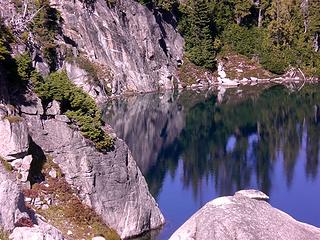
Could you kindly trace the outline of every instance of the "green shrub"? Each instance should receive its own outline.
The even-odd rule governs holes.
[[[24,54],[17,55],[15,58],[15,60],[17,68],[17,72],[20,78],[20,80],[27,81],[31,78],[32,73],[34,70],[32,66],[32,61],[28,53],[24,53]]]
[[[89,60],[87,57],[83,56],[79,56],[77,57],[69,57],[66,59],[68,62],[72,62],[74,63],[80,68],[86,71],[88,75],[88,79],[90,84],[97,85],[103,87],[107,95],[111,95],[111,88],[107,86],[107,81],[111,81],[113,77],[111,69],[107,67],[104,65],[95,63]]]
[[[0,229],[0,239],[3,240],[9,240],[9,236],[8,232],[7,232],[1,228]]]
[[[284,72],[288,65],[287,61],[286,61],[282,55],[283,53],[277,49],[273,49],[273,46],[266,41],[267,35],[267,31],[254,27],[249,28],[240,26],[236,24],[232,24],[227,27],[223,33],[223,38],[225,46],[225,49],[232,48],[230,49],[249,58],[256,56],[258,57],[262,66],[273,73],[280,74]]]
[[[12,172],[13,170],[13,168],[11,164],[0,156],[0,161],[3,166],[7,172]],[[0,235],[1,237],[1,233]]]
[[[40,46],[44,57],[49,65],[51,70],[53,71],[56,69],[57,59],[57,55],[56,51],[57,45],[55,42],[55,39],[58,34],[60,25],[60,13],[54,8],[50,6],[50,0],[34,0],[34,6],[37,11],[39,11],[35,16],[33,20],[30,25],[30,28],[35,37],[35,39]]]
[[[257,52],[258,48],[260,48],[264,38],[266,34],[263,30],[256,28],[252,28],[240,27],[240,26],[236,24],[231,24],[224,32],[222,38],[223,39],[225,44],[229,45],[235,51],[239,53],[248,57],[253,57]]]
[[[266,48],[262,50],[259,54],[259,57],[261,65],[266,69],[276,74],[283,74],[288,68],[290,64],[288,60],[288,57],[285,52],[275,48],[273,50],[270,46],[270,48]]]
[[[18,123],[24,120],[23,119],[23,118],[19,116],[13,115],[9,115],[2,118],[5,119],[9,121],[11,123]]]
[[[6,58],[6,57],[9,53],[9,52],[5,44],[5,41],[4,40],[0,38],[0,61],[4,61]]]
[[[3,21],[0,16],[0,62],[5,61],[10,55],[10,43],[14,42],[14,38],[12,33],[3,23]]]
[[[65,71],[55,72],[47,77],[44,82],[36,82],[35,89],[38,95],[46,102],[53,100],[56,100],[61,102],[62,111],[70,118],[75,121],[80,128],[83,136],[91,140],[95,143],[96,148],[102,151],[107,151],[113,148],[114,143],[113,139],[102,130],[103,123],[101,119],[101,113],[94,101],[90,96],[82,91],[82,89],[74,85],[69,79]]]

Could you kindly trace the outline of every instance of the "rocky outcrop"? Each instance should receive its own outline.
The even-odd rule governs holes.
[[[0,163],[0,200],[1,204],[0,211],[0,225],[4,230],[9,231],[13,230],[21,212],[24,206],[23,196],[20,192],[20,190],[13,176],[6,172],[6,171]]]
[[[315,240],[320,239],[320,229],[304,223],[299,222],[287,214],[273,207],[268,203],[263,201],[269,197],[259,191],[249,190],[247,191],[241,191],[232,196],[218,198],[208,203],[196,213],[171,236],[169,240],[194,240],[211,239],[228,240],[232,239],[245,240],[308,240],[312,239]]]
[[[9,105],[2,105],[0,124],[0,151],[1,161],[12,166],[21,182],[28,180],[30,167],[37,158],[33,159],[29,154],[31,153],[30,144],[35,144],[46,154],[51,155],[62,170],[68,183],[74,187],[83,202],[94,209],[103,219],[106,224],[116,230],[122,238],[131,237],[160,226],[164,223],[164,219],[155,201],[149,192],[147,185],[126,144],[116,137],[115,150],[105,154],[97,151],[93,144],[82,136],[78,130],[70,127],[70,121],[65,115],[61,115],[59,102],[50,102],[44,111],[39,101],[29,96],[32,100],[29,104],[18,106],[21,116],[17,115],[18,111],[14,108],[10,110]],[[13,231],[11,239],[29,239],[33,235],[33,239],[47,238],[48,226],[43,227],[38,224],[31,229],[20,228]],[[6,221],[10,221],[11,227],[4,227],[11,231],[16,220],[12,220],[5,214],[1,213]],[[13,199],[11,195],[1,194],[5,199]],[[50,239],[60,239],[51,236],[50,230]],[[6,222],[0,222],[0,224],[6,226]],[[8,208],[0,210],[12,211]],[[2,184],[6,182],[4,176]],[[55,232],[54,236],[61,236]]]
[[[21,182],[27,182],[30,168],[32,160],[32,156],[28,154],[29,146],[29,135],[27,125],[24,119],[17,115],[15,108],[11,106],[0,104],[0,158],[7,163],[7,167],[11,165],[18,175]]]
[[[28,132],[26,124],[23,119],[17,116],[13,115],[4,115],[0,120],[0,156],[8,160],[13,160],[17,158],[27,156],[28,146],[29,148]]]
[[[112,69],[114,79],[110,79],[113,93],[119,93],[125,91],[141,91],[145,92],[154,90],[172,88],[177,65],[182,63],[183,47],[183,39],[174,28],[175,21],[172,16],[164,16],[155,9],[151,10],[134,0],[117,0],[113,7],[108,6],[107,1],[103,0],[91,1],[95,4],[86,9],[81,1],[59,0],[50,0],[51,4],[57,8],[61,13],[63,21],[63,32],[65,41],[75,49],[87,55],[91,60]]]
[[[122,238],[138,235],[144,232],[158,227],[164,223],[164,219],[155,201],[148,191],[148,187],[129,150],[125,143],[121,139],[116,139],[115,144],[115,150],[104,154],[97,151],[90,141],[86,140],[79,132],[69,127],[67,123],[53,118],[45,120],[41,120],[39,116],[23,115],[27,120],[33,141],[42,148],[44,152],[51,155],[59,166],[65,175],[67,182],[77,189],[80,197],[86,204],[90,206],[102,217],[106,224],[115,229]]]
[[[28,239],[39,240],[47,239],[54,240],[62,240],[64,239],[60,231],[54,227],[44,221],[38,216],[34,216],[31,212],[27,211],[24,200],[24,197],[18,184],[16,180],[13,175],[9,173],[0,164],[0,200],[1,204],[0,211],[0,225],[5,231],[12,232],[10,236],[10,240],[30,240]],[[27,219],[31,222],[29,226],[23,226],[23,222],[22,219]]]

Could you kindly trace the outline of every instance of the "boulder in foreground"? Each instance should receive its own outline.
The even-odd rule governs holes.
[[[233,239],[242,240],[314,240],[320,240],[320,229],[313,226],[298,221],[287,214],[273,207],[265,201],[269,197],[261,192],[253,190],[243,190],[238,192],[233,196],[221,197],[209,202],[188,220],[171,236],[169,240],[201,240],[205,239],[220,240],[229,240]]]

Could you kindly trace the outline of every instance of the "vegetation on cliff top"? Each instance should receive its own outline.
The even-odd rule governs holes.
[[[29,1],[26,6],[24,0],[15,0],[13,2],[18,13],[19,12],[24,12],[24,6],[28,7],[27,8],[27,14],[31,16],[26,26],[26,31],[22,33],[19,39],[23,41],[28,45],[39,47],[41,51],[43,57],[49,65],[51,71],[57,70],[58,65],[57,54],[56,50],[58,46],[55,41],[58,34],[60,30],[60,25],[61,19],[60,14],[56,9],[51,6],[49,0],[37,0]]]
[[[78,125],[83,136],[93,141],[97,149],[101,151],[108,151],[112,149],[114,144],[112,137],[105,133],[103,129],[103,122],[101,118],[101,112],[96,105],[94,100],[80,88],[76,86],[69,80],[65,71],[54,72],[44,79],[32,66],[32,62],[28,53],[21,54],[13,58],[4,51],[3,58],[1,61],[7,69],[6,72],[9,78],[15,85],[24,86],[28,85],[29,80],[34,84],[35,91],[42,100],[46,103],[55,100],[61,102],[62,112],[64,113]]]
[[[9,80],[10,85],[14,85],[15,92],[19,88],[24,88],[28,85],[29,80],[34,84],[36,92],[44,102],[48,102],[54,100],[60,101],[62,106],[62,111],[70,118],[76,122],[84,136],[94,142],[97,149],[101,151],[108,151],[112,149],[114,144],[113,139],[102,130],[103,124],[100,111],[96,105],[93,99],[80,88],[76,86],[68,79],[67,75],[64,71],[60,72],[53,72],[45,79],[33,68],[31,59],[29,53],[19,54],[13,58],[10,54],[11,50],[10,43],[14,42],[14,38],[8,28],[1,24],[0,27],[0,61]],[[50,7],[48,1],[44,0],[35,2],[40,10],[38,15],[33,22],[32,28],[38,38],[38,41],[44,43],[43,48],[45,56],[51,52],[53,57],[55,57],[55,45],[51,45],[54,41],[55,32],[57,31],[57,26],[55,25],[56,19],[52,20],[50,16],[53,15],[52,19],[57,15]],[[55,61],[51,61],[47,59],[51,66],[51,70],[55,70]]]
[[[215,64],[214,60],[216,55],[222,52],[232,50],[248,57],[257,59],[266,69],[274,73],[281,74],[291,67],[300,67],[308,76],[320,76],[320,16],[319,12],[320,6],[320,1],[316,0],[304,1],[306,0],[295,1],[285,0],[281,1],[275,0],[228,0],[224,1],[214,0],[187,0],[183,1],[171,0],[139,0],[140,3],[156,5],[164,10],[169,11],[178,16],[178,26],[179,30],[183,35],[186,41],[185,47],[186,55],[190,61],[200,66],[211,69],[215,69]]]
[[[49,102],[53,100],[58,100],[61,104],[61,110],[71,119],[75,121],[80,128],[80,130],[85,137],[93,141],[97,149],[101,151],[107,151],[113,148],[114,142],[112,138],[104,132],[102,128],[103,124],[101,117],[101,112],[96,105],[94,100],[80,88],[74,85],[69,79],[65,71],[51,73],[44,81],[36,82],[35,85],[35,91],[44,102]]]

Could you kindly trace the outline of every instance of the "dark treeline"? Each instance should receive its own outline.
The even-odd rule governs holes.
[[[232,51],[257,60],[267,69],[278,74],[284,73],[289,67],[300,67],[309,76],[320,76],[320,56],[319,52],[320,40],[320,0],[206,0],[186,0],[182,1],[174,0],[138,0],[145,4],[153,4],[166,11],[170,11],[176,15],[179,23],[178,28],[185,38],[186,42],[185,49],[187,58],[197,65],[210,69],[215,69],[217,55]]]

